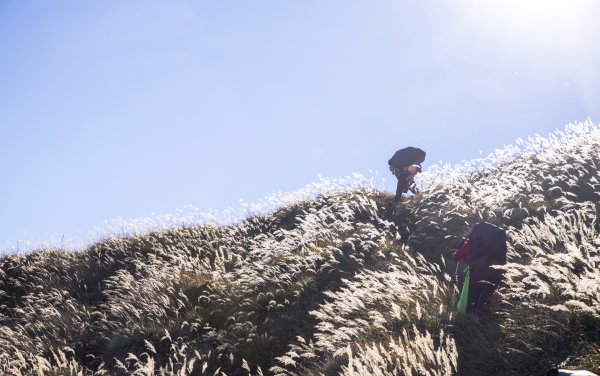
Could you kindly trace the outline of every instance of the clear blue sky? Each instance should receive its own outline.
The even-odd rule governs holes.
[[[545,135],[569,122],[600,118],[600,0],[543,1],[539,0],[470,1],[466,0],[272,0],[268,1],[178,0],[105,0],[89,1],[1,0],[0,13],[0,249],[13,249],[18,241],[38,241],[85,232],[115,217],[136,218],[158,213],[170,213],[189,204],[203,210],[237,207],[239,200],[254,202],[274,191],[293,191],[317,179],[317,173],[331,178],[375,169],[388,178],[388,190],[395,188],[385,162],[396,149],[409,145],[420,146],[428,152],[427,165],[441,160],[452,163],[489,153],[497,148],[536,133]]]

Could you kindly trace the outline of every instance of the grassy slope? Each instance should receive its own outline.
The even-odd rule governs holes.
[[[592,369],[600,364],[600,242],[599,238],[600,142],[597,132],[527,158],[514,160],[456,182],[436,185],[398,207],[387,193],[367,190],[336,194],[291,206],[264,217],[254,217],[230,227],[203,226],[173,229],[132,238],[105,240],[80,253],[45,250],[22,256],[4,256],[0,261],[0,371],[4,374],[68,374],[72,371],[115,374],[153,374],[153,369],[182,374],[360,374],[426,374],[497,375],[543,374],[548,367],[562,363]],[[478,319],[453,313],[457,294],[451,251],[471,225],[482,219],[507,228],[510,242],[507,282],[498,292],[492,311]]]

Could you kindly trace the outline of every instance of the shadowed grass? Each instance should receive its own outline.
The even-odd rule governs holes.
[[[79,253],[43,249],[26,255],[8,255],[0,259],[0,373],[10,375],[130,375],[261,375],[369,375],[378,374],[415,375],[542,375],[552,366],[580,367],[594,371],[600,362],[600,245],[598,213],[600,209],[600,131],[587,125],[542,148],[531,146],[531,151],[451,179],[430,180],[424,191],[397,204],[389,194],[368,187],[336,192],[293,203],[266,215],[257,215],[227,226],[205,225],[177,227],[144,235],[106,239]],[[460,277],[450,255],[471,226],[482,219],[508,229],[509,251],[506,278],[486,312],[478,318],[455,313]]]

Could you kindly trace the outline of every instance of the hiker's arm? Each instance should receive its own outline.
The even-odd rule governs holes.
[[[415,174],[419,172],[421,172],[421,166],[419,165],[414,164],[406,167],[405,166],[406,171],[410,173],[411,174]]]
[[[461,261],[468,262],[471,253],[472,245],[471,240],[469,239],[465,241],[453,255],[453,260],[456,261]]]

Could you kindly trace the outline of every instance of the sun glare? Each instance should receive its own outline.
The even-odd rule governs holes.
[[[593,21],[591,17],[599,7],[597,0],[494,0],[480,1],[456,0],[455,2],[463,7],[470,22],[479,26],[483,32],[495,38],[507,40],[511,42],[534,43],[539,46],[551,46],[557,43],[578,43],[586,38],[586,25]]]

